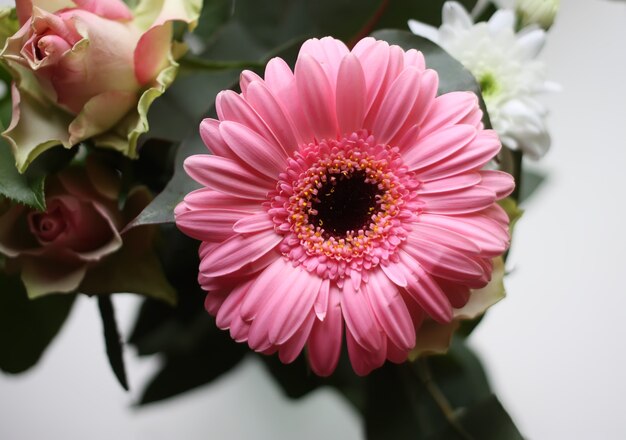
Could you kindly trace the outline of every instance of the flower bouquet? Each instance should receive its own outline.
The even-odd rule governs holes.
[[[519,1],[512,5],[469,0],[461,2],[332,1],[172,0],[17,0],[14,8],[1,10],[0,68],[6,89],[0,108],[3,138],[0,144],[0,325],[0,370],[16,374],[32,368],[64,322],[77,296],[93,297],[100,311],[109,362],[122,387],[129,388],[122,350],[130,343],[140,356],[161,355],[161,369],[142,386],[140,405],[167,399],[211,382],[249,356],[257,356],[289,397],[299,398],[321,387],[332,387],[362,415],[367,438],[514,439],[522,436],[490,388],[485,373],[465,341],[489,307],[504,297],[505,260],[518,210],[524,156],[537,160],[548,150],[550,139],[539,95],[558,88],[546,80],[542,63],[536,60],[556,13],[556,2]],[[131,335],[120,337],[112,299],[121,292],[144,296]]]

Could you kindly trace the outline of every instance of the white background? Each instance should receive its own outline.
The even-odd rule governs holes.
[[[510,261],[513,271],[507,279],[508,298],[493,308],[470,341],[483,358],[497,393],[528,439],[625,439],[626,349],[624,325],[626,305],[625,270],[626,112],[626,2],[591,0],[565,0],[544,52],[550,78],[563,84],[563,93],[545,98],[551,109],[550,126],[554,139],[553,150],[534,168],[549,175],[548,181],[526,205],[526,214],[518,226]],[[36,368],[19,376],[0,375],[0,438],[8,440],[39,439],[141,440],[180,439],[362,439],[360,421],[347,404],[325,389],[295,403],[284,398],[258,363],[249,360],[214,384],[188,393],[180,398],[144,408],[131,407],[142,384],[156,368],[159,359],[139,360],[131,350],[126,356],[133,393],[124,394],[108,369],[95,301],[81,298],[64,328]],[[115,301],[126,334],[130,326],[137,301],[123,296]]]

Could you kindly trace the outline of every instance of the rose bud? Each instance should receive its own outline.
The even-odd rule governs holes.
[[[12,145],[18,169],[24,171],[32,160],[48,148],[61,144],[68,148],[90,137],[96,145],[117,149],[130,157],[136,157],[137,137],[148,129],[146,116],[149,105],[173,82],[178,65],[172,55],[173,21],[182,21],[194,26],[201,7],[201,0],[182,0],[174,2],[161,2],[161,10],[152,10],[145,5],[149,0],[142,2],[134,13],[120,0],[16,0],[17,14],[21,28],[7,40],[0,54],[0,59],[6,62],[14,78],[12,89],[13,113],[10,125],[3,134]]]

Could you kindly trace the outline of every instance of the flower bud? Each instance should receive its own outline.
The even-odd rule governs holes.
[[[535,24],[547,30],[551,27],[553,23],[559,8],[560,0],[515,0],[515,6],[516,12],[519,18],[521,27],[524,27]]]

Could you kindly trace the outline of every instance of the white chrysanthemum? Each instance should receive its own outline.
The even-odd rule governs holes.
[[[543,63],[535,59],[545,43],[546,33],[537,27],[527,28],[515,34],[515,13],[511,10],[499,10],[486,22],[474,23],[467,11],[459,3],[452,1],[444,3],[443,12],[443,23],[439,29],[414,20],[409,20],[409,26],[412,32],[436,42],[457,59],[474,75],[481,86],[483,94],[493,126],[501,138],[502,143],[513,149],[520,149],[529,157],[537,159],[544,155],[550,145],[550,139],[545,122],[547,110],[537,99],[538,95],[555,88],[554,84],[545,80],[545,67]]]

